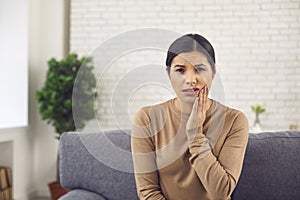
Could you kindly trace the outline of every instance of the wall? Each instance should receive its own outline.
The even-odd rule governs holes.
[[[2,117],[0,117],[0,165],[12,167],[13,175],[13,189],[15,200],[26,200],[31,192],[33,192],[33,173],[32,166],[33,158],[32,154],[33,150],[33,136],[28,126],[27,128],[28,114],[27,107],[28,103],[28,83],[28,68],[27,64],[28,58],[27,42],[28,18],[28,1],[1,1],[0,13],[1,45],[1,58],[2,62],[1,71],[1,104],[0,108]],[[22,19],[18,19],[21,15]]]
[[[300,126],[300,99],[300,13],[299,0],[238,0],[204,1],[189,0],[185,1],[174,0],[156,1],[144,1],[132,0],[124,1],[112,0],[108,1],[94,0],[86,1],[72,0],[71,7],[71,51],[75,51],[85,55],[92,54],[103,42],[120,33],[140,28],[148,27],[169,29],[181,33],[197,32],[209,39],[215,48],[216,53],[217,69],[225,89],[225,104],[243,111],[248,117],[251,126],[255,117],[249,106],[258,103],[265,105],[267,111],[260,116],[265,130],[288,129],[291,123],[296,123]],[[107,84],[98,85],[100,96],[113,95],[108,92],[110,83],[117,82],[127,73],[125,68],[150,63],[160,62],[163,66],[165,54],[159,53],[154,60],[152,54],[145,51],[127,55],[128,59],[121,58],[115,62],[126,63],[106,80]],[[172,96],[172,92],[165,92],[152,86],[149,94],[149,89],[140,92],[139,106],[126,105],[130,111],[117,114],[128,118],[138,107],[163,99],[167,99]],[[98,119],[102,120],[102,128],[112,129],[118,126],[111,122],[115,120],[109,102],[99,101],[100,109]],[[121,65],[113,63],[114,67]],[[94,128],[99,126],[95,123]]]
[[[28,122],[28,48],[28,0],[0,0],[0,43],[0,58],[2,66],[0,69],[0,82],[1,80],[0,89],[1,92],[0,107],[1,112],[0,117],[0,128],[21,127],[27,126]]]
[[[64,54],[64,11],[64,1],[58,0],[46,1],[34,0],[30,0],[30,9],[29,40],[29,103],[29,117],[30,131],[32,135],[32,155],[34,159],[31,167],[33,171],[32,180],[33,178],[32,192],[31,196],[50,196],[47,184],[56,179],[56,161],[58,145],[58,141],[54,137],[55,132],[53,127],[46,124],[46,122],[42,121],[37,108],[37,103],[35,99],[35,94],[37,90],[41,88],[45,79],[47,68],[47,62],[50,58],[55,57],[58,59],[62,59]]]
[[[49,1],[29,0],[29,24],[28,31],[29,73],[29,126],[25,127],[4,129],[0,129],[0,143],[3,148],[13,146],[13,150],[1,151],[0,160],[7,160],[6,163],[13,166],[13,187],[15,200],[24,200],[31,199],[35,196],[49,196],[48,183],[55,180],[56,176],[56,160],[57,156],[58,142],[53,136],[54,132],[53,128],[42,121],[37,109],[37,103],[35,99],[35,92],[42,87],[45,78],[47,67],[47,62],[51,57],[55,57],[59,59],[63,58],[66,49],[64,40],[64,1],[58,0]]]

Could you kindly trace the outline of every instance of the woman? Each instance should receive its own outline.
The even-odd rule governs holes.
[[[187,34],[174,41],[169,48],[166,61],[168,75],[177,97],[157,105],[145,107],[137,112],[132,131],[132,148],[136,183],[139,199],[160,200],[166,199],[173,200],[182,200],[229,199],[238,181],[241,171],[248,138],[248,120],[242,112],[228,107],[207,97],[216,72],[214,49],[207,39],[197,34]]]

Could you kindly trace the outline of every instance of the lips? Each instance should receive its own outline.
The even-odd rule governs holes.
[[[189,88],[181,91],[185,92],[195,92],[199,90],[199,88]]]
[[[186,95],[191,96],[196,96],[194,95],[198,92],[196,91],[199,91],[199,88],[187,88],[189,89],[185,89],[181,91]]]

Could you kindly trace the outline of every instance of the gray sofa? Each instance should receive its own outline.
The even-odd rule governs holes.
[[[72,191],[60,198],[60,200],[132,200],[138,199],[135,186],[134,175],[131,173],[133,169],[132,161],[125,152],[130,151],[130,130],[125,131],[109,131],[102,133],[64,133],[60,141],[60,176],[62,185]],[[287,132],[267,132],[255,134],[250,133],[242,172],[237,187],[232,195],[232,199],[245,200],[264,200],[268,199],[273,200],[295,200],[300,199],[300,132],[285,131]],[[117,151],[111,150],[111,146],[119,148]]]

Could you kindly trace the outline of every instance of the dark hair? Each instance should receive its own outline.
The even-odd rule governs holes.
[[[174,57],[181,53],[188,52],[197,51],[201,52],[205,54],[209,63],[210,64],[213,71],[214,71],[215,59],[215,55],[214,50],[212,46],[208,40],[202,36],[197,34],[187,34],[180,37],[173,42],[168,49],[166,61],[167,71],[170,72],[171,63]]]

